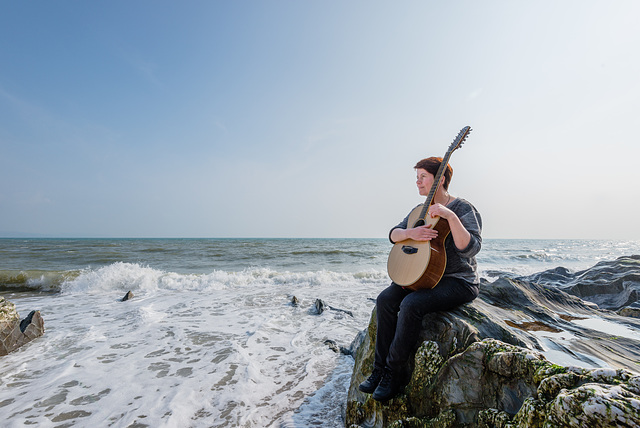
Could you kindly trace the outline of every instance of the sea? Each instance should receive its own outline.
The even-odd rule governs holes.
[[[377,294],[390,284],[385,265],[391,245],[387,239],[0,239],[0,295],[14,303],[22,319],[33,309],[42,312],[46,334],[0,359],[0,419],[5,427],[343,427],[347,393],[354,364],[353,357],[335,351],[336,346],[348,348],[356,335],[368,325]],[[599,262],[640,253],[640,241],[574,240],[511,240],[485,239],[477,260],[481,276],[491,282],[501,274],[527,275],[562,266],[574,271],[586,269]],[[324,311],[317,311],[318,301],[324,302]],[[129,290],[134,297],[122,301]]]

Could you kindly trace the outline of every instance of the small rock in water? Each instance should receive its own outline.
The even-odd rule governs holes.
[[[330,309],[335,311],[342,312],[352,317],[353,317],[353,313],[351,311],[339,308],[334,308],[336,307],[329,306]]]
[[[328,345],[329,348],[335,352],[338,353],[340,352],[340,349],[335,341],[328,339],[324,341],[325,346],[326,345]]]
[[[132,299],[134,296],[134,294],[130,291],[129,290],[121,300],[122,302]]]
[[[297,297],[294,295],[292,297],[290,302],[292,306],[297,307],[299,305],[299,301]]]
[[[344,309],[336,308],[332,306],[328,305],[323,301],[320,299],[316,299],[314,306],[315,310],[315,314],[321,314],[327,309],[334,310],[332,311],[342,312],[353,317],[353,313],[350,311]]]
[[[324,301],[323,301],[320,299],[316,299],[315,304],[314,302],[315,312],[317,314],[322,314],[327,307],[327,306]]]
[[[329,346],[328,347],[333,351],[344,355],[352,355],[352,351],[348,348],[346,348],[343,346],[338,345],[334,340],[328,339],[324,341],[324,344]]]

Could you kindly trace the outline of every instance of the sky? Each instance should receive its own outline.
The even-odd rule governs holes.
[[[449,159],[454,171],[450,192],[471,202],[483,216],[483,238],[639,240],[640,184],[640,76],[640,1],[396,1],[147,1],[0,1],[0,237],[24,237],[381,238],[424,198],[418,195],[413,167],[422,157],[443,156],[462,127],[471,125],[471,135]]]

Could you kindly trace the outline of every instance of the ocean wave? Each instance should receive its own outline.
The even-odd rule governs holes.
[[[349,256],[358,258],[367,257],[375,257],[378,255],[372,252],[353,250],[338,249],[334,249],[324,250],[320,249],[318,250],[302,250],[292,251],[288,253],[294,256]]]
[[[54,292],[61,291],[63,284],[74,280],[83,273],[79,270],[61,271],[29,270],[14,271],[12,270],[4,270],[0,272],[0,291],[31,291]]]
[[[534,252],[527,254],[522,254],[512,255],[510,258],[513,260],[526,260],[543,261],[558,260],[562,260],[567,257],[559,256],[558,254],[554,254],[541,251],[542,252]]]
[[[534,271],[545,270],[551,267],[563,266],[570,269],[585,268],[594,264],[601,260],[607,260],[606,255],[601,257],[590,255],[559,253],[551,251],[523,251],[518,253],[513,253],[501,254],[494,252],[480,253],[477,258],[479,266],[489,269],[507,270],[524,268],[528,271]]]
[[[36,291],[58,291],[64,293],[105,293],[117,291],[121,293],[131,291],[135,294],[163,291],[200,291],[250,287],[265,289],[277,286],[286,286],[297,287],[304,286],[319,287],[325,285],[350,287],[357,284],[386,283],[388,279],[386,272],[373,270],[349,273],[329,271],[316,271],[300,272],[278,271],[269,268],[257,267],[235,272],[217,270],[204,274],[188,274],[164,271],[134,263],[118,262],[99,268],[65,272],[55,272],[33,271],[28,274],[24,272],[0,272],[0,288],[16,290],[21,289]]]

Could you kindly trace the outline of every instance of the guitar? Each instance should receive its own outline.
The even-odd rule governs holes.
[[[435,287],[442,277],[447,263],[444,241],[451,231],[448,222],[438,216],[431,218],[428,214],[429,207],[434,203],[435,195],[452,153],[461,146],[471,131],[470,127],[466,125],[456,136],[444,156],[436,175],[432,186],[425,202],[417,207],[410,213],[408,221],[408,228],[426,225],[438,231],[438,237],[429,241],[417,241],[409,239],[395,243],[389,255],[387,266],[388,274],[394,283],[414,291],[419,289]]]

